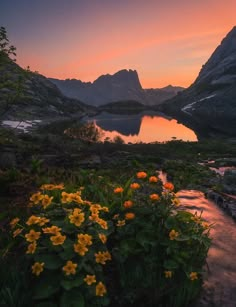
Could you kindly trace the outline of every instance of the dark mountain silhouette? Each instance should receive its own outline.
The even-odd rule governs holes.
[[[73,79],[60,80],[51,78],[50,79],[63,93],[65,95],[69,97],[78,99],[91,105],[98,106],[112,102],[123,101],[136,101],[146,105],[156,105],[176,95],[177,92],[182,90],[184,88],[168,86],[162,89],[150,89],[144,90],[140,83],[137,71],[129,69],[131,70],[123,70],[119,71],[113,75],[108,74],[101,76],[92,83],[90,82],[83,82],[79,80]]]
[[[185,123],[190,127],[198,131],[199,134],[203,136],[226,135],[236,136],[236,27],[234,27],[223,40],[203,67],[194,83],[187,89],[180,93],[175,97],[169,100],[158,109],[169,114],[173,115]]]

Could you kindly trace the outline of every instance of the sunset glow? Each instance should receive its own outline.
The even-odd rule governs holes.
[[[148,0],[117,1],[113,0],[70,0],[66,1],[58,0],[43,0],[39,1],[25,0],[2,0],[0,4],[1,25],[6,27],[11,41],[17,48],[17,62],[23,67],[30,66],[31,70],[38,71],[45,76],[62,79],[69,78],[75,78],[84,81],[93,81],[102,74],[112,74],[122,69],[137,69],[143,88],[162,87],[170,84],[182,86],[188,86],[195,80],[201,67],[206,61],[223,38],[235,24],[235,18],[236,4],[235,0],[201,0],[197,1],[177,0],[156,1]]]
[[[175,119],[168,119],[158,116],[150,116],[146,115],[142,117],[141,122],[140,128],[138,134],[131,135],[131,134],[127,136],[122,134],[117,131],[111,131],[103,130],[103,135],[102,139],[103,141],[107,138],[113,141],[116,136],[120,137],[127,143],[136,143],[141,142],[145,143],[158,142],[164,142],[169,141],[175,139],[186,141],[197,141],[197,137],[195,133],[191,130],[183,125],[178,123]],[[97,125],[95,120],[95,125],[99,128],[99,124]]]

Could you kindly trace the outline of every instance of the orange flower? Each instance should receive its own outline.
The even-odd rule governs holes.
[[[75,275],[76,273],[76,269],[78,265],[69,260],[66,264],[62,269],[65,273],[67,275],[72,275],[70,274]]]
[[[136,190],[134,189],[139,189],[140,187],[141,186],[137,183],[132,183],[130,186],[131,189]]]
[[[198,273],[196,272],[191,272],[189,275],[189,277],[191,281],[199,279],[198,278]]]
[[[26,240],[29,242],[33,242],[39,239],[39,238],[41,234],[40,232],[35,232],[32,228],[29,233],[25,235]]]
[[[34,254],[37,246],[36,242],[34,241],[33,243],[29,244],[28,248],[26,252],[26,254]]]
[[[105,234],[99,233],[98,235],[103,244],[105,244],[107,240],[107,238]]]
[[[13,232],[13,236],[14,238],[20,234],[23,230],[23,228],[18,228]]]
[[[12,221],[11,219],[10,225],[12,229],[15,227],[20,220],[17,216],[16,219],[15,217]]]
[[[64,236],[59,233],[57,235],[53,236],[50,237],[50,239],[53,245],[62,245],[64,242],[66,238],[66,236]]]
[[[131,208],[133,206],[133,202],[130,200],[126,201],[125,201],[123,205],[125,209],[126,208]]]
[[[96,296],[103,296],[107,291],[105,285],[101,282],[99,282],[96,287]]]
[[[41,230],[45,233],[47,233],[55,235],[59,234],[61,230],[62,229],[57,226],[52,225],[54,226],[44,228]]]
[[[52,201],[53,197],[54,196],[50,197],[48,195],[44,195],[44,197],[42,199],[42,205],[44,209],[50,205]]]
[[[30,197],[30,199],[34,204],[38,204],[42,199],[44,196],[40,193],[42,192],[38,192],[34,194]]]
[[[151,176],[149,179],[149,180],[150,183],[154,183],[158,182],[159,179],[155,176]]]
[[[164,271],[165,277],[166,278],[171,278],[173,273],[171,272],[173,271]]]
[[[135,214],[130,212],[125,214],[125,219],[130,220],[135,218]]]
[[[88,249],[85,245],[78,243],[79,244],[74,244],[74,251],[80,255],[80,256],[84,256],[85,254],[88,250]]]
[[[139,172],[136,174],[137,178],[142,179],[143,179],[147,177],[147,173],[143,172]]]
[[[92,283],[96,283],[96,279],[95,275],[86,275],[86,279],[85,277],[84,280],[87,284],[88,285],[92,285]]]
[[[160,199],[159,195],[157,194],[151,194],[149,197],[150,199],[156,201]]]
[[[78,243],[83,244],[81,245],[87,246],[88,244],[88,246],[92,245],[92,236],[87,234],[79,234],[77,235],[78,239]]]
[[[172,183],[168,182],[167,181],[164,185],[164,188],[168,190],[173,191],[174,189],[174,185]]]
[[[115,194],[118,194],[123,192],[123,188],[122,187],[118,187],[113,190]]]
[[[179,235],[179,233],[174,230],[171,230],[169,234],[170,241],[171,240],[175,240]]]
[[[39,276],[43,270],[44,268],[44,263],[35,262],[33,266],[32,267],[32,273],[36,275],[37,276]]]

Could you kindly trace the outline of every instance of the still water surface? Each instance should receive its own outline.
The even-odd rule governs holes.
[[[113,140],[117,136],[121,137],[125,143],[136,143],[141,142],[145,143],[156,142],[164,142],[169,141],[175,139],[186,141],[197,141],[197,136],[193,131],[182,124],[178,123],[176,120],[154,112],[144,112],[137,114],[122,114],[124,115],[116,114],[111,114],[104,112],[94,117],[88,117],[84,118],[84,122],[93,122],[97,127],[101,128],[103,132],[102,141],[106,139]]]

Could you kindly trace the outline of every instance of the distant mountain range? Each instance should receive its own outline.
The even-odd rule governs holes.
[[[171,98],[184,89],[181,87],[169,86],[159,89],[143,89],[140,83],[137,71],[129,69],[131,70],[121,70],[112,75],[109,74],[100,76],[93,83],[89,82],[83,82],[79,80],[73,79],[60,80],[51,78],[49,80],[53,82],[62,92],[65,96],[78,99],[90,105],[98,106],[112,102],[123,101],[136,101],[146,105],[157,105],[170,98]]]
[[[195,82],[187,89],[179,93],[173,98],[167,101],[157,109],[176,117],[185,123],[190,127],[196,130],[197,129],[199,133],[206,136],[223,135],[236,135],[236,27],[234,27],[222,41],[202,68]]]

